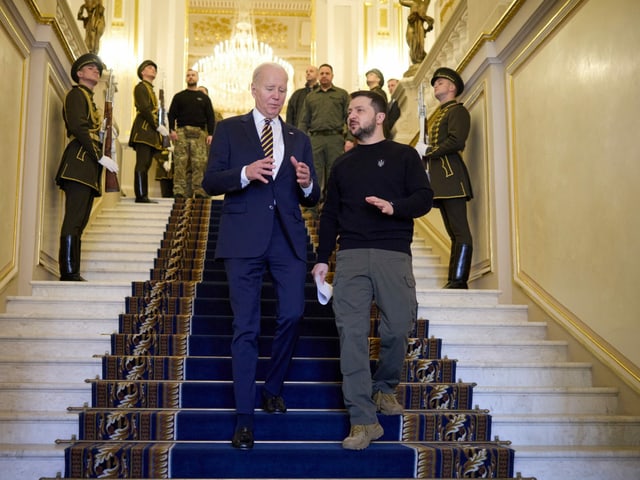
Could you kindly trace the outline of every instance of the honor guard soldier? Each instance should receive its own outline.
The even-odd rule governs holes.
[[[94,198],[102,195],[100,179],[103,166],[113,172],[118,172],[117,164],[109,157],[103,155],[100,136],[101,118],[93,98],[93,92],[101,77],[104,66],[100,58],[96,54],[89,53],[81,56],[71,65],[71,77],[76,83],[66,95],[63,108],[63,117],[69,142],[64,151],[58,171],[55,178],[57,185],[65,192],[65,209],[60,238],[59,261],[60,281],[85,281],[80,274],[81,248],[81,236],[88,222]]]

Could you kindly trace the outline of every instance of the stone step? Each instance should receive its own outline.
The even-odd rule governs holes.
[[[414,268],[414,272],[416,280],[421,285],[426,288],[433,289],[438,289],[442,287],[446,282],[446,272],[443,270],[433,273],[431,272],[418,274],[417,272],[418,268]],[[424,269],[428,269],[432,267],[419,267]]]
[[[49,281],[31,281],[32,296],[37,297],[56,297],[70,298],[77,301],[88,296],[95,298],[100,298],[113,300],[122,299],[132,294],[132,286],[131,282],[124,281],[102,282],[71,282]]]
[[[603,415],[609,412],[613,415],[617,408],[617,390],[612,388],[596,387],[575,388],[559,387],[487,387],[475,386],[474,391],[474,403],[476,407],[488,410],[493,415],[513,416],[532,415],[561,415],[567,418],[577,415]],[[13,382],[0,383],[0,396],[3,400],[3,409],[25,412],[42,410],[43,404],[52,412],[66,411],[68,407],[80,407],[91,402],[91,388],[88,383],[79,381],[75,383]],[[502,440],[510,437],[501,436]]]
[[[469,363],[459,362],[456,369],[456,376],[466,382],[472,382],[487,387],[549,387],[560,385],[567,387],[592,387],[592,380],[591,363],[565,362],[548,363],[544,362],[520,363],[506,363],[498,362],[492,363],[479,361]],[[481,408],[488,408],[485,404],[480,404]]]
[[[598,414],[613,414],[617,412],[618,406],[618,389],[611,387],[589,387],[550,386],[490,386],[479,384],[473,389],[473,405],[483,409],[487,409],[493,414],[506,414],[510,415],[527,414],[561,414],[565,415]]]
[[[55,476],[59,473],[61,478],[65,471],[64,458],[64,450],[67,445],[25,443],[19,444],[0,444],[0,472],[2,472],[2,478],[8,480],[36,480],[42,478]]]
[[[110,212],[108,213],[101,213],[95,218],[91,224],[91,228],[98,227],[127,225],[128,226],[161,226],[164,228],[169,219],[169,213],[161,212],[147,212],[142,215],[138,215],[122,212]]]
[[[571,446],[525,446],[511,445],[516,449],[515,460],[515,471],[531,473],[538,480],[635,480],[639,478],[640,466],[640,447],[610,447],[605,445],[577,447]]]
[[[42,411],[44,405],[48,411],[59,412],[65,412],[69,406],[82,406],[86,404],[91,405],[91,386],[82,379],[78,379],[74,384],[64,377],[58,383],[45,382],[31,383],[27,382],[17,383],[0,383],[0,398],[2,398],[2,409],[9,411],[13,410],[26,412],[31,411]],[[35,436],[30,443],[38,443],[39,439]]]
[[[435,288],[427,288],[421,284],[416,289],[416,294],[419,305],[423,307],[447,307],[478,306],[489,307],[498,305],[501,292],[497,290],[480,290],[476,289],[462,290]]]
[[[525,322],[528,318],[528,310],[526,306],[514,305],[474,306],[457,306],[451,305],[444,308],[437,306],[424,305],[419,304],[418,309],[418,318],[428,319],[429,321],[442,322],[442,321],[467,323],[472,322],[488,323],[492,322],[505,323],[510,321],[519,322]]]
[[[492,415],[492,435],[504,439],[509,439],[513,444],[523,446],[547,446],[551,445],[566,446],[594,446],[599,445],[618,446],[631,446],[640,447],[640,417],[634,416],[612,415],[546,415],[534,414],[516,416]]]
[[[70,358],[83,360],[98,355],[110,352],[111,348],[110,335],[105,334],[91,337],[43,337],[34,338],[24,337],[9,337],[5,335],[0,335],[1,359],[15,359],[29,355],[26,360],[34,357],[38,358],[57,359]]]
[[[83,297],[84,302],[79,302],[73,298],[57,297],[30,297],[13,296],[7,297],[6,310],[6,314],[42,314],[55,312],[56,316],[72,315],[81,315],[94,314],[103,317],[109,315],[116,316],[124,312],[125,306],[124,298],[104,298],[92,296],[87,296]]]
[[[126,242],[122,239],[116,240],[111,239],[107,240],[103,239],[99,236],[87,237],[86,233],[82,239],[82,255],[86,252],[117,252],[121,251],[126,252],[142,252],[147,253],[154,252],[154,255],[160,246],[162,237],[157,237],[149,236],[143,239],[139,239],[129,236]]]
[[[154,260],[157,256],[157,251],[150,252],[145,250],[141,251],[131,250],[133,251],[115,250],[104,251],[93,249],[83,249],[82,254],[82,264],[95,268],[95,262],[104,261],[119,261],[125,263],[136,261],[141,261],[146,263],[149,265],[153,265]],[[94,262],[90,264],[87,262]]]
[[[454,344],[467,341],[475,341],[479,339],[492,339],[498,342],[502,342],[515,339],[526,340],[545,340],[547,332],[547,322],[507,322],[503,323],[495,322],[489,323],[469,322],[469,323],[446,321],[439,322],[435,321],[429,321],[429,334],[439,338],[446,339],[445,345]]]
[[[640,439],[637,432],[640,426],[640,418],[633,416],[595,415],[522,415],[518,416],[492,415],[492,435],[501,439],[508,439],[516,446],[589,446],[602,445],[640,446]],[[63,411],[58,412],[52,411],[20,412],[0,411],[0,443],[29,443],[35,436],[45,443],[52,443],[60,439],[69,439],[78,433],[78,418],[76,414]]]
[[[132,281],[144,281],[150,279],[151,271],[151,267],[147,268],[140,267],[138,270],[130,269],[125,271],[119,270],[114,266],[113,269],[91,270],[81,270],[82,275],[86,280],[91,282],[96,281],[100,282],[109,281],[121,281],[125,280]]]
[[[36,358],[30,361],[20,357],[10,357],[3,353],[0,359],[0,382],[17,383],[30,383],[47,382],[56,378],[83,379],[94,378],[102,375],[102,362],[100,358],[91,356],[82,358],[74,357],[49,357],[45,359]]]
[[[442,287],[446,282],[448,271],[448,267],[442,264],[424,265],[415,265],[414,263],[413,268],[414,276],[416,277],[416,281],[420,280],[420,285],[429,288],[437,289]],[[421,280],[427,280],[433,277],[437,278],[440,282],[433,286],[429,283],[425,283]]]
[[[32,337],[57,335],[56,332],[60,332],[60,336],[66,338],[79,336],[83,338],[92,334],[97,335],[116,332],[118,325],[117,316],[111,314],[100,316],[80,315],[66,316],[62,318],[49,314],[44,313],[31,315],[9,314],[0,314],[0,331],[6,336],[23,336]],[[524,325],[509,325],[496,328],[494,336],[493,331],[493,325],[463,325],[461,329],[454,325],[435,324],[431,323],[428,330],[437,338],[445,338],[450,340],[445,343],[445,349],[450,344],[475,340],[480,337],[489,338],[494,337],[496,341],[503,342],[515,338],[534,340],[539,340],[544,337],[540,332],[545,327]],[[453,357],[447,350],[444,355]],[[55,332],[51,332],[52,327],[55,323]]]
[[[0,411],[0,444],[30,444],[35,437],[43,444],[51,444],[60,439],[70,439],[74,435],[78,436],[78,415],[64,411],[57,412],[51,411],[28,412]]]
[[[480,339],[476,338],[462,342],[458,342],[448,337],[443,337],[442,350],[442,355],[457,360],[461,363],[466,362],[518,362],[564,362],[567,358],[567,342],[563,341],[537,340],[522,339],[518,338],[505,340],[492,340],[489,336],[484,336]]]
[[[436,266],[440,266],[440,260],[439,256],[435,255],[425,254],[417,254],[413,253],[413,264],[414,268],[417,267],[424,267],[436,265]]]
[[[160,225],[156,224],[148,225],[131,225],[122,224],[118,225],[92,226],[92,228],[85,233],[91,238],[100,235],[100,236],[104,235],[110,238],[113,238],[117,236],[124,237],[131,235],[133,231],[133,235],[138,236],[152,235],[157,238],[159,235],[160,239],[166,230],[166,225]]]
[[[150,245],[155,244],[157,249],[162,238],[162,231],[160,235],[156,232],[144,232],[132,231],[116,232],[107,230],[103,231],[98,231],[93,229],[89,229],[82,235],[82,245],[84,249],[85,242],[103,242],[109,245],[114,246],[121,242],[125,243],[125,238],[127,243],[133,242],[146,243]]]
[[[125,262],[122,257],[114,258],[107,258],[101,255],[94,255],[86,257],[83,255],[81,263],[81,271],[84,276],[84,272],[135,272],[148,271],[153,268],[154,262],[155,254],[137,254]]]
[[[99,316],[90,313],[67,315],[61,318],[51,313],[29,314],[22,315],[2,313],[0,317],[0,331],[7,337],[19,337],[36,338],[40,337],[51,338],[85,338],[89,336],[116,332],[118,325],[117,315],[110,314]]]

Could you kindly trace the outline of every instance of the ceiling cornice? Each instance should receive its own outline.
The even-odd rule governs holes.
[[[254,14],[266,14],[285,11],[290,15],[294,16],[303,15],[307,16],[311,15],[312,6],[313,0],[250,0],[251,8]],[[236,11],[238,4],[237,0],[189,0],[188,4],[190,13],[205,13],[215,11]]]

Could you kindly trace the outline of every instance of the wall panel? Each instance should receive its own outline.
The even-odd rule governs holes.
[[[560,15],[550,21],[519,54],[508,70],[509,78],[515,233],[518,279],[564,313],[567,321],[614,357],[620,354],[608,346],[613,345],[636,366],[640,364],[640,352],[637,347],[640,300],[636,286],[639,260],[634,248],[640,243],[640,216],[635,209],[637,181],[640,176],[640,157],[637,146],[638,132],[629,129],[629,125],[637,125],[638,109],[636,82],[640,75],[637,53],[640,37],[636,22],[640,15],[640,2],[628,0],[611,3],[604,0],[568,2]]]
[[[0,115],[0,135],[2,147],[0,185],[0,223],[4,231],[0,239],[0,288],[14,277],[17,272],[17,261],[19,238],[19,216],[23,162],[22,129],[25,114],[24,105],[26,78],[26,60],[24,50],[15,43],[17,36],[5,16],[0,12],[0,67],[0,71],[12,74],[0,75],[0,90],[2,94],[2,115]]]

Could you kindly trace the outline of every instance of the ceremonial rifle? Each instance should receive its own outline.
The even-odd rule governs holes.
[[[159,92],[159,109],[158,113],[159,117],[159,123],[167,128],[167,130],[170,130],[167,117],[167,112],[165,107],[164,94],[164,89],[160,87]],[[169,136],[162,136],[162,145],[163,149],[167,149],[171,146],[171,142]]]
[[[418,144],[424,144],[424,152],[428,149],[429,142],[428,135],[425,130],[426,130],[426,106],[424,98],[424,82],[421,82],[418,89],[418,108],[419,126],[420,132],[418,142]],[[424,162],[425,169],[429,175],[429,167],[428,162]]]
[[[116,87],[112,70],[110,70],[108,85],[106,91],[104,110],[104,126],[103,149],[104,155],[113,159],[113,104],[113,100],[115,95]],[[120,192],[120,188],[116,173],[105,169],[105,192]]]
[[[420,135],[418,141],[420,143],[424,143],[428,146],[428,138],[425,134],[426,116],[426,107],[424,97],[424,84],[422,81],[418,90],[418,113],[419,119]]]

